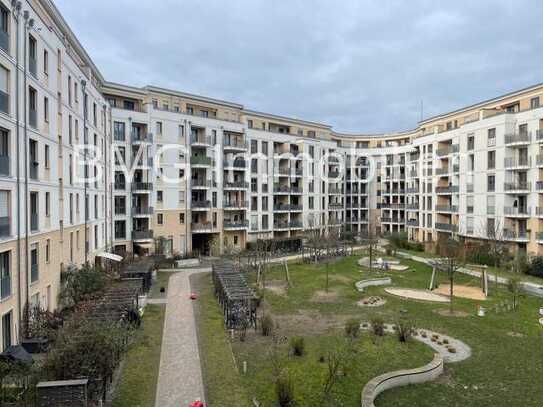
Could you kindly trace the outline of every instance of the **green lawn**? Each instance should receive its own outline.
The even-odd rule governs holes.
[[[119,385],[116,392],[112,405],[114,407],[153,407],[155,403],[156,389],[159,368],[163,326],[164,322],[165,306],[161,305],[146,305],[142,326],[138,332],[136,340],[131,346],[125,358],[124,364]]]
[[[342,331],[346,319],[353,317],[368,320],[377,315],[392,323],[403,308],[416,326],[433,330],[461,339],[473,348],[473,356],[464,362],[447,365],[446,374],[436,382],[386,391],[377,401],[377,406],[508,406],[543,406],[541,383],[543,371],[543,328],[537,323],[539,306],[543,306],[543,300],[532,297],[523,297],[518,311],[492,313],[483,318],[474,315],[479,302],[455,298],[454,307],[466,316],[442,316],[435,311],[447,309],[449,305],[405,300],[386,294],[383,287],[371,287],[363,295],[354,289],[354,283],[361,279],[384,275],[391,276],[395,287],[428,288],[431,269],[417,262],[403,261],[413,271],[378,273],[360,269],[357,256],[337,261],[329,265],[329,293],[325,292],[326,278],[325,265],[289,264],[292,285],[286,293],[283,288],[286,275],[282,266],[276,266],[266,274],[265,304],[260,310],[271,314],[279,325],[278,332],[281,336],[303,335],[306,339],[307,355],[302,358],[287,357],[287,344],[279,344],[278,351],[285,359],[285,365],[291,372],[299,406],[319,405],[325,364],[319,362],[320,356],[325,356],[328,350],[341,348],[344,341]],[[272,340],[251,332],[245,343],[235,339],[231,345],[222,323],[222,315],[212,294],[209,276],[200,282],[200,337],[204,336],[202,349],[210,406],[235,405],[246,406],[248,398],[256,397],[265,407],[274,405],[271,362]],[[416,342],[402,346],[391,336],[375,345],[367,332],[356,345],[346,367],[346,376],[341,378],[334,390],[332,405],[359,406],[361,390],[368,379],[377,374],[393,369],[420,366],[431,359],[431,351]],[[361,308],[355,303],[364,295],[379,295],[386,298],[387,305],[376,308]],[[484,304],[489,308],[512,297],[504,287],[499,287]],[[478,279],[458,274],[457,284],[478,285]],[[231,351],[232,347],[238,369],[247,360],[249,375],[237,374]]]
[[[167,297],[167,294],[169,278],[174,272],[164,272],[158,271],[157,274],[156,280],[153,284],[149,293],[149,298],[158,299]],[[165,292],[163,293],[160,292],[161,287],[165,287]]]

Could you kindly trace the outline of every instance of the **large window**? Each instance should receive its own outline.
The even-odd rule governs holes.
[[[10,165],[9,132],[6,130],[0,128],[0,175],[9,176],[10,172]]]
[[[5,350],[11,346],[12,345],[12,341],[11,337],[12,333],[12,311],[9,312],[3,315],[2,320],[2,341],[3,349]]]
[[[9,99],[10,101],[9,94],[9,71],[1,65],[0,68],[0,111],[4,113],[9,114],[10,109],[9,108]]]
[[[10,19],[10,14],[9,10],[2,5],[0,5],[0,46],[4,51],[9,53],[9,45],[10,39],[9,41]]]
[[[37,43],[35,38],[31,35],[29,35],[28,42],[29,40],[28,48],[29,46],[28,57],[28,67],[29,71],[32,75],[36,77],[37,75]]]
[[[9,211],[10,191],[5,190],[0,192],[0,237],[5,237],[10,235],[10,216]]]
[[[0,298],[3,300],[11,295],[11,272],[10,268],[11,264],[11,251],[7,251],[0,254]]]

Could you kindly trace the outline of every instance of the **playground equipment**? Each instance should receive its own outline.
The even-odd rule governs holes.
[[[474,285],[458,285],[456,283],[454,287],[456,296],[472,299],[485,299],[489,294],[488,273],[487,266],[483,265],[467,265],[466,270],[462,270],[464,275],[469,275],[478,283]],[[429,287],[429,291],[436,291],[441,293],[447,295],[447,291],[438,281],[438,272],[447,273],[447,266],[444,260],[437,259],[437,260],[429,262],[432,267],[432,272]]]

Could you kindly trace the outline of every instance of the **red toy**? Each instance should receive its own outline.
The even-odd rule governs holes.
[[[197,294],[195,293],[191,293],[190,295],[190,299],[192,300],[196,300],[197,298]],[[201,407],[198,405],[194,405],[196,404],[189,406],[191,407]],[[202,405],[203,407],[203,404]]]
[[[190,407],[204,407],[204,404],[199,400],[196,401],[189,406]]]

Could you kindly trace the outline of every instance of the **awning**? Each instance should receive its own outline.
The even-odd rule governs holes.
[[[123,258],[122,256],[111,253],[105,252],[103,252],[96,255],[96,257],[99,257],[106,258],[113,261],[119,262],[123,260]]]

